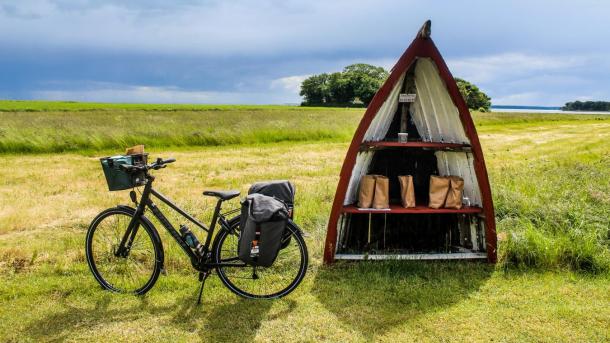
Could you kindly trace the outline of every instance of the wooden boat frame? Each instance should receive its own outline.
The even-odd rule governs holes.
[[[424,259],[485,258],[491,263],[495,263],[497,259],[497,242],[493,201],[485,163],[479,139],[469,110],[461,95],[454,79],[440,53],[430,37],[430,21],[427,21],[393,68],[388,78],[377,92],[368,106],[349,147],[342,167],[328,224],[326,240],[324,250],[324,263],[332,263],[337,259],[384,259],[388,258],[405,259]],[[417,148],[450,149],[468,149],[472,153],[474,168],[481,196],[482,208],[475,209],[466,207],[463,212],[457,209],[457,213],[474,213],[478,212],[485,225],[485,240],[486,252],[482,253],[458,254],[440,254],[428,256],[424,254],[394,255],[373,255],[363,254],[336,256],[338,230],[337,229],[339,218],[344,213],[357,213],[353,206],[344,206],[344,199],[359,150],[366,149],[391,148],[400,146]],[[364,142],[365,133],[374,118],[403,74],[415,63],[418,58],[428,58],[433,61],[453,103],[458,109],[460,121],[469,140],[470,145],[436,142],[410,142],[406,143],[390,142]],[[422,213],[450,213],[443,209],[439,210],[419,208]],[[413,213],[418,209],[404,209],[402,213]],[[388,213],[401,213],[399,208],[395,208],[393,212],[391,208]]]

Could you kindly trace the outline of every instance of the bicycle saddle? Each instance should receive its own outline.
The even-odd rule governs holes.
[[[240,195],[240,191],[236,190],[221,191],[211,190],[207,190],[203,192],[203,195],[208,196],[213,196],[219,198],[223,200],[227,200],[231,199]]]

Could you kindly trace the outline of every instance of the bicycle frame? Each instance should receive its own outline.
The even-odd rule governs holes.
[[[189,257],[194,268],[200,271],[206,271],[212,268],[221,266],[242,267],[247,267],[246,263],[218,263],[210,262],[210,246],[216,226],[220,221],[220,225],[228,229],[230,226],[224,215],[220,213],[223,200],[218,199],[209,228],[184,210],[175,204],[165,196],[152,188],[152,184],[155,176],[147,175],[147,180],[140,201],[117,250],[114,255],[125,257],[129,254],[130,249],[139,227],[140,219],[148,207],[154,215]],[[198,256],[188,245],[181,235],[174,227],[167,218],[153,202],[152,197],[156,198],[167,205],[176,212],[198,227],[206,232],[206,238],[203,244],[204,252],[203,256]]]

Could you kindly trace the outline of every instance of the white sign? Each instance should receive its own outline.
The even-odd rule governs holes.
[[[416,94],[407,94],[401,93],[403,94],[399,94],[399,103],[410,103],[414,102],[416,98]]]

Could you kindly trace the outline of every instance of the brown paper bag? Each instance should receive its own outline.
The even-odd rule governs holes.
[[[143,154],[144,152],[144,145],[137,145],[126,149],[126,151],[125,155],[134,155]]]
[[[429,207],[436,209],[441,208],[445,203],[445,202],[449,188],[450,182],[449,178],[440,176],[430,175],[429,200]]]
[[[400,185],[401,194],[402,206],[406,208],[415,207],[416,205],[414,189],[413,181],[413,177],[410,175],[405,175],[403,176],[398,176],[399,181]]]
[[[386,176],[376,175],[375,178],[375,192],[373,200],[373,208],[378,209],[385,209],[389,208],[389,180]]]
[[[375,175],[365,175],[361,178],[360,183],[358,197],[358,208],[371,208],[373,201],[375,189]]]
[[[462,195],[464,187],[464,181],[461,177],[457,176],[449,176],[450,181],[450,185],[444,206],[445,208],[460,209],[462,208]]]

